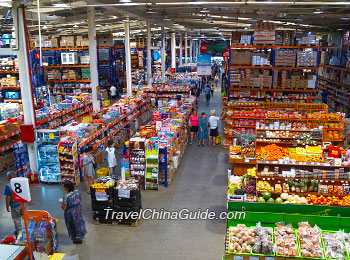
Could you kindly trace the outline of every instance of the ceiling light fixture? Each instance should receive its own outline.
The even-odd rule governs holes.
[[[171,19],[170,18],[166,16],[166,18],[165,16],[163,20],[167,21],[171,21]]]
[[[349,20],[350,18],[346,17],[343,17],[339,19],[343,20]]]
[[[246,27],[245,26],[244,30],[248,30],[250,28]]]
[[[131,3],[133,1],[129,0],[119,0],[120,3]]]
[[[343,28],[339,28],[336,30],[341,31],[343,30]]]
[[[202,8],[204,9],[200,10],[201,13],[209,13],[210,11],[206,8]]]
[[[322,14],[324,12],[322,11],[315,11],[312,13],[317,14]]]
[[[146,13],[148,14],[152,14],[157,13],[155,12],[150,8],[149,8]]]
[[[73,28],[78,28],[79,26],[78,25],[74,25]]]
[[[62,3],[56,3],[52,5],[55,7],[64,8],[71,7],[69,5]]]

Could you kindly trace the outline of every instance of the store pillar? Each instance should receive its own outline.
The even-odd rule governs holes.
[[[187,34],[185,34],[185,66],[189,65],[188,64],[188,41]]]
[[[171,68],[172,72],[174,71],[175,73],[176,65],[176,48],[175,33],[171,33]]]
[[[162,27],[162,34],[161,38],[162,36],[161,53],[161,74],[162,72],[161,76],[162,82],[165,82],[165,72],[166,68],[165,63],[165,47],[166,49],[165,34],[164,27]]]
[[[180,35],[180,39],[179,46],[180,50],[179,48],[180,52],[179,59],[179,66],[182,67],[183,65],[183,44],[182,46],[183,42],[183,37],[181,33]]]
[[[149,88],[152,84],[152,65],[151,48],[151,29],[150,22],[147,22],[147,81]]]
[[[132,87],[131,68],[131,59],[130,40],[130,24],[129,20],[125,22],[124,21],[125,40],[125,53],[126,75],[127,91],[127,95],[130,96],[132,95]]]
[[[12,10],[16,36],[18,53],[17,54],[18,60],[19,74],[20,86],[21,90],[23,111],[24,119],[24,124],[26,125],[35,127],[35,114],[33,92],[31,81],[31,78],[29,70],[28,43],[27,32],[25,17],[25,8],[20,6],[20,0],[13,3]],[[36,172],[38,171],[37,156],[34,142],[30,143],[27,143],[28,149],[28,153],[31,171]]]
[[[95,20],[95,8],[93,7],[88,7],[87,9],[88,25],[88,34],[89,44],[90,66],[91,85],[92,93],[92,98],[93,108],[94,112],[99,112],[100,110],[100,103],[98,99],[97,86],[98,88],[99,82],[98,70],[97,49],[96,35]]]
[[[190,56],[189,63],[192,63],[193,61],[193,41],[194,40],[190,39]]]

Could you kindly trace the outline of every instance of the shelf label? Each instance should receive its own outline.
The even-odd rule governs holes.
[[[259,260],[259,257],[254,256],[250,256],[250,258],[248,259],[253,260]]]
[[[233,259],[236,260],[243,260],[243,256],[234,256]]]
[[[108,197],[106,192],[95,192],[95,196],[97,201],[108,201]]]
[[[55,138],[54,133],[49,133],[49,139],[54,139]]]
[[[123,198],[130,198],[130,190],[128,190],[118,189],[118,197]]]
[[[275,258],[273,257],[265,257],[265,260],[275,260]]]

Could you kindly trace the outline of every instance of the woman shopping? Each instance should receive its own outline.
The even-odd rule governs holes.
[[[198,119],[197,111],[194,111],[192,115],[191,115],[189,119],[190,120],[191,130],[190,128],[191,134],[190,139],[190,143],[191,145],[196,137],[195,136],[197,135],[198,129],[199,117]]]
[[[215,147],[215,140],[218,135],[218,122],[220,119],[220,118],[216,116],[216,112],[215,110],[211,110],[211,116],[210,116],[208,121],[209,123],[210,133],[208,145],[209,145],[212,140],[213,147]]]
[[[82,213],[81,202],[81,193],[77,190],[75,190],[73,182],[66,181],[63,186],[65,191],[67,192],[62,202],[61,208],[64,210],[64,216],[67,229],[69,235],[73,242],[73,243],[80,244],[82,243],[82,240],[87,232],[85,224]]]
[[[201,117],[198,124],[199,125],[198,130],[198,137],[199,141],[198,145],[199,147],[202,143],[202,146],[204,146],[204,141],[208,139],[208,130],[207,126],[208,122],[206,118],[206,114],[203,112],[201,115]],[[208,144],[209,146],[209,143]]]
[[[85,147],[83,151],[82,160],[82,169],[83,175],[85,178],[85,182],[87,193],[90,194],[90,187],[93,183],[94,176],[95,172],[94,160],[92,154],[91,156],[92,148],[93,147]]]

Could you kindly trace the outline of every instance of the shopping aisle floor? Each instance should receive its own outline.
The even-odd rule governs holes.
[[[53,216],[59,219],[58,229],[59,251],[70,255],[79,254],[79,259],[86,260],[125,259],[166,260],[192,259],[211,260],[220,258],[224,251],[224,241],[226,222],[222,220],[141,220],[137,228],[126,225],[113,226],[92,224],[92,217],[91,204],[88,194],[84,192],[84,187],[81,183],[79,187],[83,195],[83,210],[88,233],[82,245],[73,245],[68,236],[64,221],[63,212],[60,208],[58,198],[63,197],[64,193],[60,185],[41,185],[31,188],[34,203],[29,209],[45,209]],[[213,147],[198,147],[195,142],[193,145],[188,145],[180,166],[176,173],[172,183],[168,188],[161,187],[160,191],[147,191],[142,193],[142,200],[143,208],[153,208],[174,211],[186,208],[190,210],[207,209],[214,211],[218,214],[226,209],[227,170],[229,166],[227,162],[227,152],[219,146]],[[0,237],[12,233],[14,229],[10,214],[5,211],[4,197],[0,202]],[[221,111],[221,97],[218,89],[208,107],[205,103],[205,97],[201,93],[198,109],[199,113],[204,112],[208,115],[211,109],[216,109],[218,116]],[[0,175],[0,190],[2,194],[7,181],[4,172]]]

